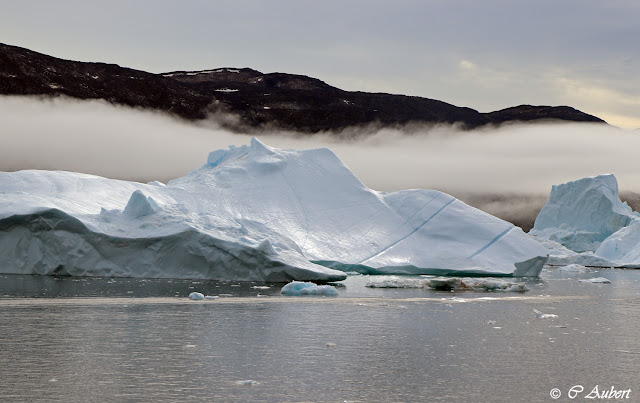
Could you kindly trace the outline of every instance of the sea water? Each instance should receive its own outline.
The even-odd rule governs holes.
[[[640,398],[640,271],[603,269],[586,273],[561,272],[546,268],[539,279],[527,281],[528,292],[447,292],[419,289],[376,289],[364,287],[374,276],[350,276],[338,289],[339,297],[286,297],[279,294],[282,285],[232,282],[20,276],[0,275],[0,401],[158,401],[191,399],[221,402],[294,402],[553,401],[551,395],[560,392],[560,401],[567,401],[571,390],[581,399],[594,390],[630,390],[628,402]],[[220,296],[216,300],[191,301],[186,297],[193,291]],[[578,281],[589,277],[606,277],[612,284],[592,284]],[[558,316],[539,320],[533,310]]]

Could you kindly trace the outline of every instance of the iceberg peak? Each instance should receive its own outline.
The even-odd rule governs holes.
[[[132,194],[125,208],[122,213],[125,217],[133,219],[138,218],[156,213],[159,209],[159,207],[155,201],[150,197],[144,195],[141,190],[135,190]]]
[[[264,153],[273,154],[275,153],[275,149],[266,145],[256,137],[252,137],[251,140],[251,151],[256,152],[260,152]]]

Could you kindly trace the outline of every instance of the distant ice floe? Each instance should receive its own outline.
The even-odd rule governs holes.
[[[608,279],[603,277],[597,277],[595,278],[585,279],[581,279],[578,281],[585,283],[597,283],[608,284],[612,282]]]
[[[282,295],[291,296],[336,296],[340,294],[335,287],[328,285],[317,285],[313,283],[309,282],[304,282],[294,281],[287,284],[282,288],[281,293]]]
[[[576,264],[595,267],[640,267],[640,214],[631,210],[629,206],[620,200],[617,180],[614,175],[600,175],[553,186],[549,200],[536,219],[534,227],[529,233],[548,250],[550,255],[548,265],[561,265]]]
[[[549,319],[558,317],[559,316],[555,314],[551,314],[543,313],[542,312],[535,309],[533,309],[533,311],[538,319]]]
[[[582,265],[576,264],[570,264],[568,265],[556,268],[555,270],[559,272],[565,272],[582,273],[586,273],[591,271],[590,269]]]
[[[427,288],[442,291],[462,291],[466,290],[483,291],[496,291],[519,292],[524,292],[528,290],[525,284],[520,282],[514,282],[491,278],[468,278],[446,277],[440,277],[421,279],[411,278],[391,277],[378,280],[373,280],[367,283],[365,287],[376,288]]]
[[[258,385],[260,384],[256,381],[252,380],[240,380],[235,382],[238,385],[247,386],[251,386]]]
[[[188,297],[192,300],[214,300],[220,298],[217,296],[213,296],[205,295],[201,293],[197,292],[191,292]]]

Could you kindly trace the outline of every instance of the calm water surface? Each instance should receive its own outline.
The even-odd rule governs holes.
[[[561,393],[560,401],[569,401],[566,394],[572,386],[583,385],[585,391],[577,396],[580,401],[596,386],[601,390],[631,390],[629,401],[640,401],[640,270],[602,270],[585,274],[563,273],[548,269],[539,280],[529,281],[527,293],[441,292],[418,289],[372,289],[364,287],[371,277],[351,276],[339,289],[341,297],[280,297],[278,284],[262,290],[265,284],[176,280],[88,279],[0,275],[0,401],[167,401],[186,400],[228,402],[389,402],[468,401],[473,402],[552,401],[550,390],[557,387]],[[218,300],[192,301],[185,297],[192,291],[221,296]],[[583,284],[577,279],[603,276],[613,284]],[[532,309],[559,315],[552,319],[537,319]]]

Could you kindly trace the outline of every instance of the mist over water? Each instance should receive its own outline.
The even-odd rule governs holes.
[[[640,171],[635,163],[640,144],[640,133],[602,125],[565,123],[510,125],[465,132],[453,126],[417,127],[392,129],[371,127],[347,130],[341,133],[311,135],[270,130],[252,133],[269,145],[281,148],[305,148],[330,147],[365,184],[376,190],[389,191],[412,188],[429,188],[445,191],[502,218],[535,215],[544,204],[552,185],[592,175],[614,172],[623,191],[640,192]],[[6,97],[0,97],[0,170],[42,169],[76,171],[114,178],[145,182],[153,180],[168,181],[203,165],[209,152],[226,146],[249,144],[251,136],[225,129],[215,118],[199,123],[188,122],[160,113],[114,105],[98,100],[82,101],[64,98]]]

